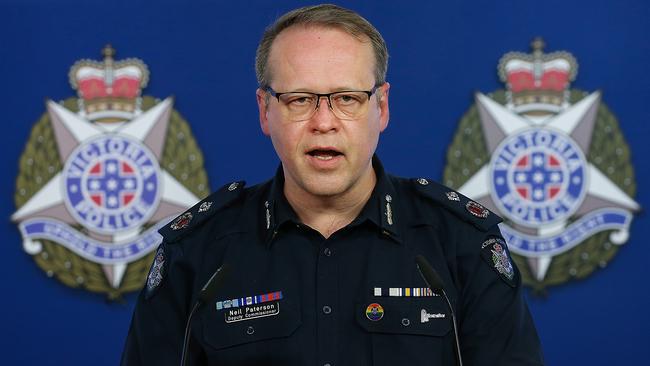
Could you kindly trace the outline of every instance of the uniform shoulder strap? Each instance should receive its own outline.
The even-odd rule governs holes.
[[[461,219],[470,223],[482,231],[487,231],[492,227],[502,221],[500,217],[478,203],[461,194],[456,191],[429,179],[421,178],[411,179],[416,191],[426,198],[433,201],[439,205],[450,211]]]
[[[208,219],[237,199],[244,191],[245,181],[238,181],[227,184],[205,198],[161,228],[157,231],[162,235],[164,240],[169,243],[177,241],[203,224]]]

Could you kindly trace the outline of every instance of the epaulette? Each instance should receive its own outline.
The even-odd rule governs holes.
[[[232,202],[242,194],[245,183],[243,180],[225,185],[221,188],[208,196],[161,228],[158,231],[163,237],[165,241],[169,243],[177,241],[187,234],[201,225],[220,210]]]
[[[416,190],[424,196],[434,201],[464,220],[472,224],[480,230],[487,231],[492,227],[502,221],[501,217],[492,212],[478,203],[459,193],[447,187],[429,179],[421,178],[411,179]]]

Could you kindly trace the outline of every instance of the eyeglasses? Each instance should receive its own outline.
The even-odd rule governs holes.
[[[377,85],[368,91],[342,91],[324,94],[305,92],[286,92],[278,93],[269,86],[263,89],[277,99],[283,108],[283,111],[288,119],[295,122],[304,121],[309,119],[314,116],[320,105],[320,101],[323,97],[327,98],[329,108],[336,117],[342,120],[354,120],[360,118],[367,112],[370,98],[381,85]]]

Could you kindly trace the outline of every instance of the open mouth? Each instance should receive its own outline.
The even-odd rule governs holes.
[[[315,149],[308,151],[307,154],[317,159],[322,160],[330,160],[338,156],[343,155],[342,153],[333,149]]]

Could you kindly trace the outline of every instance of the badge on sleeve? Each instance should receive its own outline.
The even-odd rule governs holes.
[[[507,245],[502,238],[493,237],[482,243],[481,250],[481,254],[483,258],[499,275],[506,283],[512,287],[516,286],[515,270],[512,264],[510,256],[507,250]]]
[[[164,274],[165,255],[163,245],[160,245],[157,251],[153,262],[147,277],[145,293],[145,298],[148,299],[152,297],[156,290],[162,282]]]

